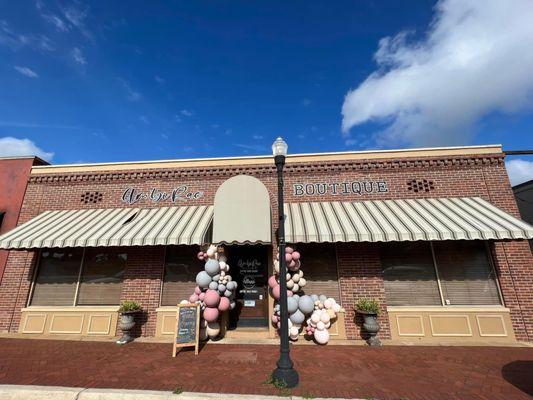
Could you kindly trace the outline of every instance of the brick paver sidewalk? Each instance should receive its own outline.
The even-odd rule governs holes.
[[[171,358],[171,344],[134,343],[121,347],[113,343],[15,339],[0,339],[0,383],[108,388],[171,390],[178,386],[187,391],[270,394],[280,394],[277,390],[264,383],[276,363],[278,347],[266,345],[206,345],[197,357],[189,350]],[[393,399],[530,399],[533,392],[533,348],[513,347],[407,347],[390,346],[381,348],[371,348],[359,346],[293,346],[291,354],[301,377],[301,385],[291,393],[319,397],[347,397]]]

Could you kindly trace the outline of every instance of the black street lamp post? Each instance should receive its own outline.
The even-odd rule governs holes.
[[[284,204],[283,191],[284,187],[283,178],[283,172],[288,146],[281,137],[278,137],[272,146],[275,164],[277,169],[278,185],[278,237],[280,296],[279,300],[280,308],[280,356],[277,363],[277,367],[272,374],[273,379],[284,384],[288,388],[293,388],[298,385],[299,377],[297,372],[293,367],[293,363],[290,357],[289,339],[287,295],[287,287],[286,278],[287,270],[285,256],[285,238],[284,223],[285,219],[284,212]]]

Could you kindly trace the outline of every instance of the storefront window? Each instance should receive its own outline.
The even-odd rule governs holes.
[[[197,274],[203,269],[204,262],[198,260],[196,256],[199,250],[199,246],[168,246],[166,250],[165,267],[161,303],[162,306],[176,306],[181,300],[188,299],[193,292],[196,285],[195,279]]]
[[[384,244],[381,248],[381,254],[384,283],[388,305],[394,306],[415,305],[441,305],[441,301],[438,289],[438,285],[430,245],[426,242],[408,242],[406,243],[390,243]]]
[[[464,241],[456,241],[454,242],[440,242],[434,244],[436,263],[438,267],[444,301],[448,305],[489,305],[500,304],[499,293],[494,272],[489,260],[484,242]]]
[[[120,301],[123,277],[127,259],[126,253],[109,249],[104,250],[98,249],[86,249],[85,254],[83,249],[55,249],[42,251],[35,280],[30,305],[35,306],[62,306],[85,305],[118,305]]]
[[[493,268],[484,242],[474,241],[449,241],[445,242],[423,242],[389,243],[381,245],[381,255],[384,283],[388,305],[393,306],[468,305],[500,305],[501,301]]]
[[[317,244],[298,244],[294,246],[301,254],[302,271],[304,271],[304,277],[307,283],[303,289],[306,294],[323,294],[329,297],[333,297],[340,303],[340,298],[336,250],[335,245],[331,243],[327,243]]]
[[[119,251],[114,251],[94,249],[86,250],[81,277],[77,304],[82,305],[118,305],[120,301],[124,272],[127,260],[127,254]]]
[[[72,306],[76,290],[78,277],[82,259],[83,249],[59,249],[42,251],[37,274],[34,284],[33,293],[31,301],[31,305],[44,306]]]

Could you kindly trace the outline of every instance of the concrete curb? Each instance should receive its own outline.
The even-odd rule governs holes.
[[[140,390],[112,389],[98,389],[44,386],[16,385],[0,385],[0,400],[203,400],[207,399],[220,400],[303,400],[304,398],[297,396],[276,396],[209,393],[185,392],[180,394],[164,391]],[[327,400],[347,400],[348,399],[331,398]],[[313,398],[316,400],[326,400],[325,398]]]

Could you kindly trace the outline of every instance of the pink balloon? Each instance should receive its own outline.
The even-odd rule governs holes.
[[[294,252],[294,249],[291,247],[286,247],[285,250],[286,253],[290,254]]]
[[[287,290],[287,295],[288,297],[292,297],[294,295],[293,291],[289,290]]]
[[[200,293],[202,293],[201,289],[197,286],[196,288],[195,286],[194,292],[196,295],[200,295]]]
[[[292,261],[292,255],[290,253],[286,253],[285,256],[287,264],[288,263]]]
[[[204,301],[206,293],[205,292],[201,292],[198,296],[200,301]]]
[[[268,279],[268,284],[270,288],[272,288],[279,284],[278,283],[275,276],[274,275],[272,276]]]
[[[294,269],[297,264],[296,265],[296,261],[292,260],[289,263],[289,269]]]
[[[272,295],[274,298],[275,299],[279,299],[280,295],[280,285],[277,284],[277,285],[272,288]]]
[[[189,298],[189,302],[192,303],[194,303],[199,300],[199,299],[197,294],[192,294]]]
[[[204,302],[205,302],[207,307],[217,307],[220,301],[220,296],[218,292],[219,291],[209,289],[206,293],[204,298]]]
[[[301,255],[300,254],[299,252],[295,251],[291,254],[293,260],[299,260]]]
[[[279,320],[278,316],[274,315],[272,315],[271,319],[274,324],[276,324],[280,321]]]
[[[213,322],[217,320],[219,315],[219,310],[216,308],[210,307],[206,307],[206,308],[203,313],[203,318],[208,322]]]
[[[197,258],[200,260],[204,260],[204,253],[200,251],[197,255]]]
[[[229,309],[230,305],[230,301],[229,298],[225,297],[221,297],[220,300],[218,307],[218,311],[223,312]]]

